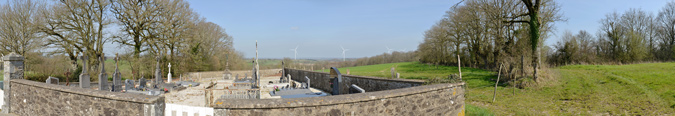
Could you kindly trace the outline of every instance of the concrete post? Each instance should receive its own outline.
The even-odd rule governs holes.
[[[10,89],[10,80],[13,79],[23,79],[24,63],[24,57],[15,53],[11,53],[8,55],[3,57],[2,59],[4,62],[4,80],[3,78],[4,84],[4,103],[2,107],[2,113],[10,113],[11,108],[10,107],[11,102],[10,101],[10,96],[12,95]]]

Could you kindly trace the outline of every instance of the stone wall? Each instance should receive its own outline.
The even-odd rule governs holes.
[[[300,98],[278,99],[263,99],[259,100],[241,99],[220,99],[216,100],[213,106],[215,115],[218,116],[241,115],[252,115],[256,116],[263,115],[307,115],[311,116],[318,115],[329,115],[333,116],[348,115],[383,115],[387,116],[400,115],[419,115],[423,116],[436,115],[464,115],[465,111],[464,83],[455,83],[453,84],[442,84],[418,86],[414,87],[363,93],[320,97]]]
[[[11,113],[18,115],[56,115],[69,116],[92,115],[130,116],[134,115],[157,116],[162,116],[164,112],[165,102],[163,96],[153,96],[136,94],[100,91],[75,87],[70,87],[59,85],[48,84],[41,82],[37,82],[21,79],[11,79],[11,100],[9,104],[11,104]]]
[[[188,76],[192,76],[193,78],[197,78],[201,74],[202,77],[205,78],[222,78],[223,76],[224,71],[208,71],[206,72],[192,72],[188,73]],[[242,78],[246,75],[250,76],[249,77],[249,79],[252,75],[252,74],[251,70],[234,70],[229,72],[231,73],[233,78],[237,75],[239,75],[240,78]],[[281,69],[263,69],[265,70],[260,70],[259,73],[263,76],[265,76],[276,75],[280,73]],[[183,75],[185,79],[185,77],[187,75]]]
[[[347,94],[349,89],[352,84],[354,84],[362,88],[367,92],[387,90],[397,89],[423,85],[425,81],[420,80],[402,79],[389,79],[378,77],[368,77],[364,76],[348,75],[342,74],[342,83],[340,83],[340,94]],[[329,73],[310,71],[293,69],[285,68],[286,74],[290,74],[292,80],[302,82],[306,82],[305,75],[310,79],[310,86],[328,93],[332,93],[332,89],[330,84],[330,80]]]

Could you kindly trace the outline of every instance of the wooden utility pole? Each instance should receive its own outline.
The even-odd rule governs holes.
[[[501,63],[499,69],[498,73],[498,77],[496,81],[495,87],[493,95],[493,99],[492,101],[494,104],[495,98],[496,100],[496,95],[497,85],[498,85],[501,72],[502,65]]]

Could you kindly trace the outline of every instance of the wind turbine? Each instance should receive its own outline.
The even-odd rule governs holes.
[[[345,52],[349,50],[350,49],[344,49],[342,45],[339,46],[342,48],[343,60],[343,61],[347,61],[345,59]]]
[[[407,48],[405,48],[401,50],[403,51],[401,52],[407,52],[408,51]]]
[[[387,53],[391,53],[394,49],[390,49],[388,46],[384,46],[387,48]]]
[[[294,60],[297,60],[297,49],[299,46],[299,45],[295,47],[297,48],[293,49],[289,49],[293,51],[294,51],[294,56],[295,54]]]

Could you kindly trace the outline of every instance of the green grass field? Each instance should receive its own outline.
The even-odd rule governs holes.
[[[515,95],[511,86],[501,85],[497,88],[497,99],[493,104],[492,99],[495,84],[492,79],[496,78],[496,73],[478,69],[468,68],[462,68],[462,75],[467,85],[466,104],[467,115],[597,115],[673,115],[675,111],[675,63],[647,63],[645,64],[621,65],[572,65],[551,69],[555,78],[547,85],[538,87],[522,89],[515,89]],[[432,77],[446,77],[450,74],[457,73],[457,67],[449,66],[441,66],[437,68],[423,64],[410,62],[396,63],[340,68],[341,73],[346,73],[346,69],[350,69],[352,75],[372,76],[390,78],[390,67],[396,67],[397,72],[401,73],[401,78],[416,79],[428,79]]]

